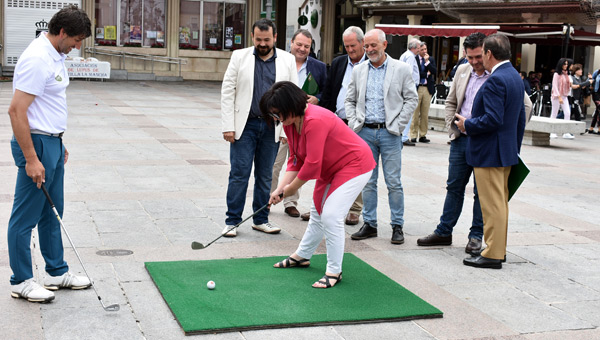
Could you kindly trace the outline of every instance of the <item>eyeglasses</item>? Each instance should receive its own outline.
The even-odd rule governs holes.
[[[283,119],[281,118],[280,113],[278,113],[268,112],[268,115],[274,119],[278,121],[282,121]]]

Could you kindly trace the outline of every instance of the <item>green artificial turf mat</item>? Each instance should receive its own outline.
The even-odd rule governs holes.
[[[158,262],[146,262],[146,268],[176,318],[186,334],[210,333],[259,329],[390,321],[442,317],[442,312],[352,254],[346,252],[344,256],[342,281],[331,289],[312,289],[312,284],[324,275],[326,264],[326,255],[314,255],[309,268],[272,268],[273,264],[286,256],[257,258],[218,260]],[[216,284],[215,290],[209,290],[206,285],[212,279]]]

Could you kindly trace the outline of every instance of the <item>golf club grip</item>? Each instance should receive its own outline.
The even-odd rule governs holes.
[[[46,188],[44,183],[42,183],[41,186],[41,188],[47,199],[52,207],[54,207],[54,204]]]

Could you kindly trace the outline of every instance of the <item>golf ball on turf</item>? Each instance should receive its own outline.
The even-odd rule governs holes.
[[[215,282],[213,281],[208,281],[207,284],[207,288],[211,290],[213,290],[215,287]]]

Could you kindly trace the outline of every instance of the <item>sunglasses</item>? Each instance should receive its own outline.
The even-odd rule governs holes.
[[[279,113],[268,112],[268,115],[272,118],[278,121],[278,122],[284,120],[281,117]]]

